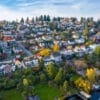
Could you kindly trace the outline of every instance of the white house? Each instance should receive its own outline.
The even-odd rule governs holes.
[[[85,40],[82,38],[75,40],[75,43],[81,44],[85,43]]]

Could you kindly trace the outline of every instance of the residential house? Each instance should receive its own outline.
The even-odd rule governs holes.
[[[49,57],[43,57],[44,65],[46,66],[50,63],[55,61],[50,58],[52,57],[47,56]]]
[[[14,53],[19,54],[23,54],[25,52],[19,47],[14,47],[13,50]]]
[[[74,50],[75,54],[77,57],[81,57],[84,56],[85,53],[84,50],[79,47],[76,47]]]
[[[14,36],[11,32],[7,31],[9,32],[4,32],[3,37],[3,41],[7,42],[11,41],[15,41],[15,34]]]
[[[95,35],[95,39],[96,43],[100,43],[100,33],[99,33]]]
[[[81,38],[80,39],[76,39],[75,42],[75,43],[80,44],[81,44],[85,43],[85,39]]]
[[[7,42],[1,41],[0,40],[0,45],[2,48],[6,48],[7,46]]]
[[[100,44],[93,44],[89,46],[90,48],[90,49],[89,53],[93,53],[97,46],[100,46]]]
[[[68,44],[71,45],[75,45],[75,41],[73,40],[68,40]]]
[[[61,54],[59,53],[52,53],[50,57],[52,58],[50,59],[56,63],[60,63],[62,61]]]
[[[31,96],[27,97],[27,100],[40,100],[40,97],[36,95],[37,96]]]
[[[16,68],[14,64],[2,64],[0,67],[0,72],[2,72],[2,74],[8,74],[14,71],[15,71]]]
[[[39,68],[39,62],[38,58],[37,58],[31,57],[33,58],[29,58],[23,61],[24,65],[26,68],[28,67],[37,68],[35,67]]]
[[[8,55],[11,55],[12,53],[12,49],[8,48],[4,48],[3,51],[5,53]]]

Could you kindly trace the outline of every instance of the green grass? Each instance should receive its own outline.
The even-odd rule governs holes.
[[[50,87],[46,85],[37,85],[36,88],[36,93],[40,96],[40,100],[54,100],[54,98],[60,96],[61,92],[59,89],[52,87]]]
[[[54,100],[54,98],[60,96],[61,92],[60,90],[54,87],[50,87],[46,85],[38,84],[40,85],[36,85],[36,92],[37,94],[40,98],[40,100]],[[2,92],[3,96],[3,100],[24,100],[22,97],[21,93],[16,90],[17,89],[11,89],[13,90],[4,91]]]
[[[3,94],[3,100],[23,100],[22,96],[21,95],[17,90],[13,89],[13,90],[4,91]]]

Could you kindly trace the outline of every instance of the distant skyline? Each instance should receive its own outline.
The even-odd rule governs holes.
[[[0,20],[14,20],[22,18],[20,17],[27,18],[25,17],[30,17],[30,18],[34,16],[46,15],[50,15],[52,17],[56,16],[65,17],[78,17],[76,18],[85,17],[94,17],[95,19],[99,19],[100,17],[100,0],[0,0]]]

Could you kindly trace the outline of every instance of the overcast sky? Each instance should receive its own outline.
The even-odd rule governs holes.
[[[53,17],[55,16],[68,17],[89,17],[100,18],[100,0],[0,0],[0,20],[14,20],[18,19],[22,17],[26,18],[27,16],[29,17],[42,15],[46,14],[47,16],[48,14]]]

